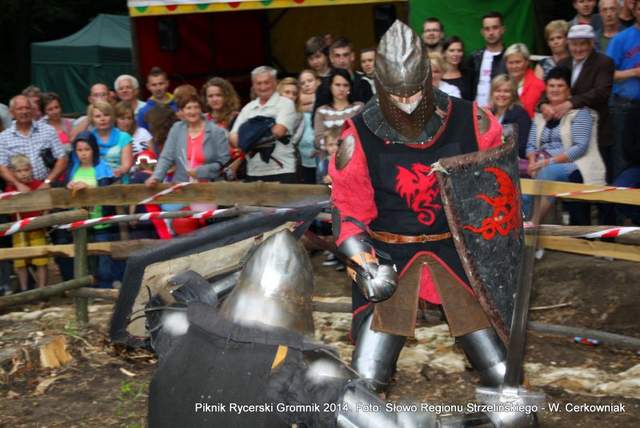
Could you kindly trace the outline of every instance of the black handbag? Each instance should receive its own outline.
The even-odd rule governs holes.
[[[52,152],[51,148],[45,148],[40,150],[40,155],[45,166],[49,170],[53,168],[57,160],[54,156]]]

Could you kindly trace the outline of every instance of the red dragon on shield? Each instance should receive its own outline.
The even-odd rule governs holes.
[[[512,230],[520,228],[522,223],[520,205],[520,200],[514,182],[506,172],[498,168],[492,167],[488,167],[483,170],[495,176],[498,187],[498,195],[492,198],[484,194],[478,194],[476,198],[482,200],[491,206],[494,209],[491,215],[482,220],[481,224],[478,228],[472,225],[465,225],[464,229],[480,234],[484,240],[492,240],[497,234],[505,236]]]
[[[410,170],[400,166],[396,166],[398,170],[396,177],[396,185],[395,190],[400,196],[406,200],[407,204],[412,211],[418,213],[417,220],[424,225],[431,226],[434,222],[436,218],[436,211],[442,208],[441,204],[432,202],[436,199],[440,192],[435,175],[430,175],[431,169],[429,166],[419,163],[413,163]]]

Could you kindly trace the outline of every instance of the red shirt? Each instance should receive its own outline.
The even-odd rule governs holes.
[[[33,211],[29,212],[17,213],[17,215],[11,216],[15,219],[22,219],[39,216],[43,214],[43,211]],[[36,190],[44,182],[41,180],[37,180],[33,179],[30,183],[24,183],[29,187],[31,191]],[[5,192],[17,191],[17,188],[12,184],[8,183],[5,188]]]
[[[197,136],[192,138],[191,136],[187,134],[187,160],[189,164],[188,166],[190,169],[194,169],[200,166],[205,163],[205,159],[203,147],[204,137],[204,128]]]

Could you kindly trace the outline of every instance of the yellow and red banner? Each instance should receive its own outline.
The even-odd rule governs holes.
[[[230,12],[242,10],[271,9],[298,7],[331,6],[378,3],[406,2],[408,0],[257,0],[163,0],[128,0],[129,15],[133,17],[160,15],[167,15],[214,12]]]

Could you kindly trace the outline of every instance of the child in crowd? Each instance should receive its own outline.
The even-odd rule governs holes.
[[[363,75],[363,79],[367,81],[370,84],[373,94],[376,94],[376,90],[373,79],[375,70],[375,60],[376,48],[365,48],[360,51],[360,63]]]
[[[328,167],[330,159],[335,155],[338,150],[340,142],[340,136],[342,131],[342,127],[333,127],[326,130],[323,137],[326,154],[326,158],[320,162],[319,171],[320,183],[327,185],[332,183],[331,177],[328,173]],[[332,226],[332,221],[324,220],[317,223],[315,228],[318,235],[323,237],[333,243]],[[346,268],[335,256],[333,253],[325,252],[326,257],[322,264],[325,266],[335,266],[335,270],[342,271]]]
[[[99,146],[94,134],[89,132],[80,132],[72,144],[72,160],[68,177],[69,181],[67,186],[73,193],[88,188],[105,186],[111,184],[114,179],[111,168],[100,158]],[[113,261],[110,256],[98,256],[96,274],[96,285],[100,288],[111,288],[114,281],[122,276],[119,271],[124,271],[123,266]],[[112,235],[117,228],[107,224],[99,224],[92,227],[92,240],[96,242],[106,242],[114,240]],[[95,206],[90,212],[90,218],[96,218],[113,213],[106,211],[112,207]]]
[[[21,291],[26,291],[28,287],[28,273],[27,266],[29,263],[36,267],[36,283],[38,288],[44,288],[47,284],[47,272],[48,258],[44,257],[40,258],[34,258],[30,260],[20,259],[14,261],[14,267],[18,278]],[[11,157],[9,163],[9,167],[19,182],[28,186],[31,191],[36,190],[44,181],[34,179],[31,162],[28,157],[22,154],[18,154]],[[30,231],[17,233],[12,236],[13,247],[23,247],[47,245],[44,229],[39,229]],[[17,213],[17,220],[43,215],[40,211]],[[6,192],[18,190],[12,184],[7,184]]]
[[[324,77],[329,75],[331,70],[329,62],[328,48],[322,37],[314,36],[306,41],[304,49],[304,54],[309,67],[315,72],[318,77]]]
[[[360,51],[360,62],[361,68],[365,76],[371,79],[373,77],[375,69],[375,55],[376,51],[375,48],[365,48]]]
[[[326,157],[320,164],[318,168],[320,182],[324,184],[331,184],[331,178],[328,173],[328,167],[330,159],[338,150],[340,142],[340,137],[342,129],[341,127],[333,127],[326,130],[323,139],[326,152]]]
[[[173,236],[166,232],[167,226],[163,219],[152,219],[151,222],[130,222],[130,239],[158,239],[161,233],[167,233],[162,239],[168,239]],[[143,184],[152,174],[157,162],[157,155],[151,150],[144,150],[137,155],[130,182],[133,184]],[[157,211],[161,211],[160,205],[154,204],[147,204],[145,205],[133,205],[129,207],[129,212],[138,214]]]

